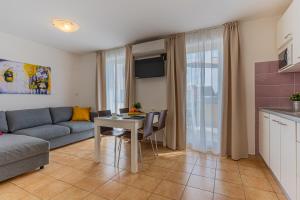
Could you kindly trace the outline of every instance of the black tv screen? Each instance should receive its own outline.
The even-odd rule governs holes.
[[[135,60],[135,77],[138,78],[144,78],[159,77],[164,76],[165,66],[164,58],[162,56],[160,57],[149,58],[145,59]]]

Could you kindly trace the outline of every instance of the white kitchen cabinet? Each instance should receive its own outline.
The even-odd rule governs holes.
[[[299,24],[300,16],[300,0],[293,0],[292,5],[291,5],[294,12],[293,13],[293,19],[294,17],[293,24],[293,59],[294,63],[299,63],[300,61],[300,28]]]
[[[265,112],[259,112],[259,150],[260,154],[264,160],[267,165],[269,166],[270,162],[270,140],[270,114]]]
[[[290,42],[293,44],[292,57],[292,62],[294,66],[289,67],[289,69],[283,71],[287,72],[291,72],[300,71],[300,28],[299,24],[300,14],[299,9],[300,11],[300,0],[293,0],[288,8],[279,20],[277,24],[277,44],[278,52],[281,52],[286,45]]]
[[[279,20],[277,26],[277,45],[278,49],[280,49],[287,44],[287,42],[291,41],[291,40],[293,37],[293,32],[294,22],[293,24],[294,18],[294,6],[291,4]]]
[[[300,200],[300,142],[298,142],[297,145],[297,200]]]
[[[280,120],[281,118],[274,115],[270,115],[270,168],[278,180],[280,180],[281,176],[281,154],[280,150],[281,144],[281,130]]]
[[[291,199],[295,200],[297,195],[296,188],[297,179],[296,174],[297,156],[296,154],[297,150],[296,143],[296,123],[297,122],[282,118],[279,121],[281,126],[280,130],[281,134],[281,144],[280,148],[281,156],[281,170],[280,174],[281,178],[280,181],[283,187]]]

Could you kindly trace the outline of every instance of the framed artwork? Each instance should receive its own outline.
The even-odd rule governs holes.
[[[0,59],[0,94],[36,94],[47,95],[51,94],[51,68],[49,67],[32,64],[18,62]]]

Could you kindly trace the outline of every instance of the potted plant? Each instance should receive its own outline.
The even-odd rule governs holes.
[[[142,107],[140,102],[136,102],[136,104],[135,102],[130,110],[130,113],[134,113],[141,112],[141,109]]]
[[[296,112],[300,112],[300,92],[296,92],[298,93],[295,93],[290,96],[290,100],[293,101],[293,111]]]

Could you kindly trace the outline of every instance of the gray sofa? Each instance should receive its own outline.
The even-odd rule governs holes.
[[[0,111],[0,131],[4,133],[4,135],[0,136],[0,182],[7,179],[43,166],[49,163],[49,149],[52,149],[93,137],[93,122],[85,121],[70,121],[72,117],[72,107],[55,107],[53,108],[29,109],[25,110],[7,111],[6,112]],[[91,119],[93,119],[96,114],[91,112]]]

